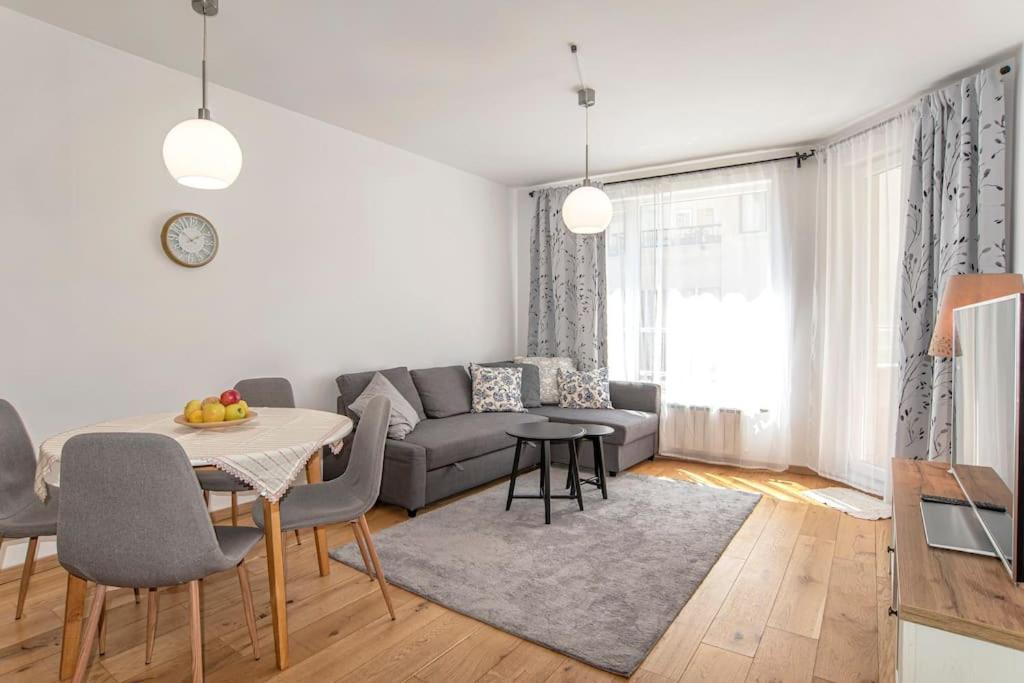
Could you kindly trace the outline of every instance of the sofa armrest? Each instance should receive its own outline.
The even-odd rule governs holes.
[[[661,386],[655,383],[641,382],[609,381],[609,386],[611,402],[615,409],[632,410],[660,414],[661,408]]]
[[[423,446],[400,440],[388,438],[385,445],[385,458],[399,461],[407,463],[422,464],[425,468],[426,452]]]

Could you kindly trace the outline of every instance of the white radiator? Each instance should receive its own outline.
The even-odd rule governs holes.
[[[707,407],[670,404],[665,407],[663,423],[661,448],[663,452],[681,455],[691,454],[717,458],[739,457],[742,453],[742,418],[741,411],[732,409],[711,409]]]

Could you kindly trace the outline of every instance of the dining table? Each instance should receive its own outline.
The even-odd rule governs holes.
[[[263,507],[270,601],[277,668],[283,670],[288,666],[286,595],[279,502],[304,471],[306,483],[322,482],[322,452],[325,447],[339,453],[343,440],[353,430],[353,421],[346,416],[324,411],[298,408],[270,408],[253,406],[254,419],[238,425],[227,423],[221,428],[199,429],[175,422],[176,413],[159,413],[112,420],[70,430],[49,438],[41,444],[35,480],[36,495],[45,500],[48,486],[59,486],[60,459],[64,443],[77,434],[101,432],[140,432],[164,434],[180,443],[193,468],[215,467],[243,481],[256,492]],[[73,676],[81,641],[87,584],[86,580],[68,573],[60,665],[60,680]],[[325,528],[315,528],[314,533],[319,571],[323,577],[330,572]]]

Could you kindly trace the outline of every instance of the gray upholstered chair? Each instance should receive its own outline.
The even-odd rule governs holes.
[[[93,433],[74,436],[64,445],[61,465],[62,497],[56,532],[59,563],[73,575],[97,583],[74,681],[84,680],[92,645],[102,624],[107,587],[150,586],[150,618],[147,624],[147,662],[150,656],[156,629],[155,589],[189,583],[193,680],[203,680],[199,580],[217,572],[236,568],[241,588],[243,607],[255,658],[259,656],[252,596],[244,561],[246,555],[262,538],[262,532],[252,527],[213,527],[190,463],[179,443],[164,435],[140,433]]]
[[[238,381],[234,388],[251,407],[270,407],[295,408],[293,389],[288,379],[282,378],[254,378]],[[250,486],[225,472],[211,468],[206,470],[198,470],[196,474],[208,503],[209,492],[225,493],[229,491],[231,498],[231,514],[232,524],[238,526],[238,493],[250,491]],[[301,539],[296,532],[296,539],[301,543]]]
[[[391,404],[387,398],[378,396],[369,402],[356,428],[348,467],[343,475],[332,480],[293,488],[280,501],[280,518],[282,530],[323,527],[331,524],[347,522],[351,524],[368,575],[378,581],[391,618],[395,616],[385,579],[365,515],[375,503],[379,495],[382,475],[385,442],[387,437]],[[253,510],[253,519],[261,529],[265,525],[261,506]]]
[[[45,502],[39,500],[34,491],[35,474],[37,461],[30,438],[19,415],[11,403],[0,398],[0,544],[7,538],[14,539],[29,538],[26,558],[23,567],[15,619],[22,617],[29,584],[33,570],[39,536],[51,536],[56,533],[59,501],[59,490],[49,486],[49,494]]]

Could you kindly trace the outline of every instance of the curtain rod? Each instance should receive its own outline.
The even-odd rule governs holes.
[[[686,175],[707,172],[730,169],[796,159],[798,169],[802,166],[803,161],[815,156],[815,149],[805,152],[799,152],[786,156],[714,167],[662,174],[603,183],[602,186],[606,186]],[[530,197],[535,196],[537,190],[528,192]]]

